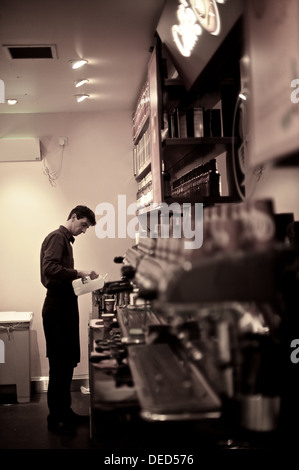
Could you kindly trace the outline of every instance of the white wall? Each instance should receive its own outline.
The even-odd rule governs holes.
[[[40,162],[24,162],[0,163],[0,215],[1,219],[0,242],[0,257],[1,261],[0,278],[0,311],[33,311],[34,317],[31,329],[31,377],[48,376],[48,364],[45,354],[45,344],[42,326],[41,310],[46,291],[40,282],[39,259],[41,243],[47,234],[65,222],[70,210],[78,204],[85,204],[95,211],[97,205],[102,202],[108,202],[117,205],[117,194],[127,194],[127,205],[135,200],[136,185],[132,172],[131,116],[129,112],[111,113],[21,114],[0,115],[0,137],[40,137],[44,159]],[[114,256],[123,254],[134,242],[130,239],[99,239],[95,233],[95,228],[91,227],[86,233],[77,237],[74,246],[75,267],[82,269],[95,269],[101,274],[108,273],[110,281],[120,277],[120,268],[113,261]],[[88,374],[87,328],[91,310],[91,295],[87,294],[79,298],[81,341],[81,361],[75,372],[76,376]],[[58,143],[58,136],[66,136],[69,144],[64,148],[61,173],[56,186],[52,186],[44,173],[45,165],[51,170],[58,169],[62,156],[62,150]]]

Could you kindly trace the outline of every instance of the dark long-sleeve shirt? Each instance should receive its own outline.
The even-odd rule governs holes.
[[[78,272],[74,268],[74,264],[72,244],[75,240],[74,238],[67,228],[61,225],[58,229],[50,233],[42,243],[40,257],[40,265],[41,281],[45,288],[70,286],[71,282],[78,277]]]

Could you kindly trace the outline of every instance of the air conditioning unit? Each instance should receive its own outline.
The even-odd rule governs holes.
[[[42,159],[40,145],[40,140],[37,138],[0,138],[0,162],[40,161]]]

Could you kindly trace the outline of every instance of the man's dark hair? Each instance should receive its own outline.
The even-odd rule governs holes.
[[[79,205],[72,209],[69,215],[67,220],[68,220],[73,216],[71,215],[76,214],[78,220],[79,219],[86,217],[89,221],[92,226],[94,226],[96,225],[96,221],[94,212],[86,206],[80,205]]]

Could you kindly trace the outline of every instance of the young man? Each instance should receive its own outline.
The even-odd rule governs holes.
[[[74,265],[72,244],[77,236],[96,224],[94,212],[85,206],[77,206],[71,211],[65,224],[49,234],[42,243],[40,257],[41,281],[46,288],[47,292],[42,311],[43,323],[46,342],[46,352],[49,362],[49,380],[47,398],[49,411],[48,422],[48,429],[54,433],[70,435],[75,435],[75,424],[83,419],[71,409],[71,383],[74,369],[80,360],[79,323],[78,300],[72,287],[72,282],[75,278],[90,276],[92,280],[99,276],[95,271],[83,271],[75,269]]]

